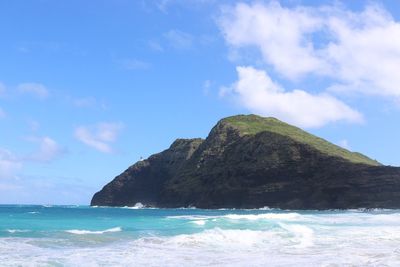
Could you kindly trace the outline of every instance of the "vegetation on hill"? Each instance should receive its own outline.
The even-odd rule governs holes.
[[[323,139],[306,132],[299,128],[293,126],[271,117],[266,118],[255,115],[238,115],[223,119],[221,122],[226,123],[239,130],[240,135],[254,135],[258,133],[266,131],[275,133],[294,139],[294,140],[308,145],[316,149],[325,154],[342,158],[354,163],[359,163],[376,166],[382,165],[377,161],[369,158],[357,152],[351,152],[343,148],[333,144]]]

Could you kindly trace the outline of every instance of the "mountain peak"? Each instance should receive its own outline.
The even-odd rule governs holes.
[[[349,208],[399,208],[400,188],[400,168],[383,166],[361,154],[351,152],[279,120],[274,118],[265,118],[254,115],[237,115],[220,120],[214,127],[206,139],[177,139],[169,148],[126,170],[93,196],[91,205],[132,206],[139,202],[148,206],[171,207],[184,207],[195,206],[201,208],[257,208],[266,206],[287,209],[326,209]]]
[[[382,165],[380,163],[367,157],[359,153],[350,151],[309,133],[299,128],[279,120],[273,117],[263,117],[253,114],[248,115],[238,115],[225,118],[221,120],[218,124],[222,124],[226,127],[235,129],[240,136],[249,135],[255,135],[264,132],[269,132],[288,137],[298,142],[308,145],[313,148],[316,149],[325,154],[345,159],[353,163],[358,163],[376,166]]]

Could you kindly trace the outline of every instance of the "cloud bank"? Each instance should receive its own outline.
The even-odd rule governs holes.
[[[265,115],[277,113],[289,121],[297,121],[297,124],[307,127],[318,127],[336,120],[360,121],[360,114],[329,94],[334,94],[342,97],[349,93],[379,96],[398,99],[400,95],[400,76],[397,72],[400,68],[400,24],[382,7],[371,3],[361,11],[357,12],[346,9],[343,5],[322,6],[318,7],[300,6],[290,8],[282,6],[276,1],[266,3],[256,2],[251,4],[241,3],[224,7],[218,20],[218,24],[226,42],[231,50],[238,54],[246,54],[246,50],[255,48],[259,52],[262,62],[285,80],[295,82],[305,79],[322,78],[331,84],[326,88],[320,88],[324,93],[311,95],[304,91],[296,90],[262,97],[263,101],[249,101],[242,93],[242,103],[250,110],[258,110]],[[322,105],[331,111],[331,115],[320,114]],[[243,75],[239,74],[238,84],[242,83]],[[275,82],[270,81],[269,89],[274,88]],[[313,106],[304,109],[305,102]],[[304,116],[300,120],[298,112]],[[271,79],[266,72],[267,80]],[[308,116],[316,117],[310,120]],[[264,78],[262,82],[268,82]]]

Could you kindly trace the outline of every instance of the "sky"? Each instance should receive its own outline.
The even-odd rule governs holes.
[[[17,0],[0,2],[0,204],[88,204],[93,194],[136,161],[166,149],[177,138],[206,137],[210,130],[221,118],[238,114],[253,114],[276,117],[350,150],[360,152],[387,165],[400,166],[400,119],[400,6],[397,0],[377,1],[326,1],[296,0],[274,1],[176,0],[136,1]]]

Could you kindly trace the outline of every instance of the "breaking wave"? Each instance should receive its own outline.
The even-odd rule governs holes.
[[[101,234],[113,232],[118,232],[122,231],[121,227],[114,227],[116,228],[112,228],[101,231],[97,231],[83,230],[75,230],[77,229],[69,230],[64,231],[71,234],[81,235],[92,234]]]
[[[14,229],[8,229],[5,231],[12,234],[17,233],[23,233],[30,232],[30,230],[26,230]]]
[[[234,267],[251,266],[400,266],[400,210],[300,211],[268,210],[264,211],[234,210],[199,210],[137,209],[139,210],[80,207],[66,209],[58,207],[45,209],[39,208],[41,216],[27,216],[26,212],[35,210],[30,207],[21,212],[21,207],[15,207],[14,211],[0,214],[0,266],[167,266],[230,266]]]

